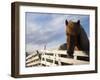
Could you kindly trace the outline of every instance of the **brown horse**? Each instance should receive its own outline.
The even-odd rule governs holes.
[[[80,20],[76,21],[78,22],[69,21],[69,23],[67,20],[65,21],[66,29],[67,43],[67,51],[68,57],[73,58],[74,49],[77,48],[79,50],[84,51],[88,56],[89,54],[89,41],[85,31],[82,27],[81,23],[80,25]]]

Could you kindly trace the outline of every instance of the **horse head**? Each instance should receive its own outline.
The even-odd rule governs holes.
[[[78,41],[80,34],[80,27],[81,29],[80,24],[80,20],[79,20],[76,22],[69,21],[69,23],[67,20],[65,21],[66,29],[67,43],[67,52],[69,56],[73,56],[75,46],[77,45],[78,47]]]

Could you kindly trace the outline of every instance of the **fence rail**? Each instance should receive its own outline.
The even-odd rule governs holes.
[[[34,53],[26,57],[26,67],[34,66],[38,66],[36,65],[41,66],[57,66],[68,65],[72,65],[85,64],[89,64],[89,60],[89,56],[84,53],[83,51],[74,51],[74,58],[67,58],[67,54],[66,51],[62,50],[41,50],[37,52],[40,52],[38,53]],[[78,57],[82,57],[84,59],[80,60],[82,59],[78,59]],[[86,57],[88,60],[84,60]],[[40,54],[41,58],[39,56]]]

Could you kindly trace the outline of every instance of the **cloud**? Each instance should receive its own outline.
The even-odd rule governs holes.
[[[65,27],[66,29],[65,24],[65,20],[68,19],[68,21],[71,20],[78,20],[78,19],[82,21],[83,19],[83,22],[86,18],[85,17],[87,16],[72,15],[68,15],[52,14],[39,14],[31,13],[27,13],[26,18],[26,35],[25,33],[26,39],[25,38],[26,42],[26,51],[29,50],[27,51],[34,49],[42,49],[43,47],[43,45],[47,44],[49,48],[53,48],[56,47],[61,44],[66,42]]]
[[[27,34],[26,32],[27,37],[25,38],[29,39],[26,41],[31,42],[32,42],[32,41],[37,44],[37,43],[41,44],[39,43],[44,43],[45,41],[49,42],[53,40],[53,38],[58,38],[57,35],[60,37],[60,36],[62,33],[61,32],[65,30],[60,31],[62,30],[60,29],[64,29],[66,27],[63,25],[61,25],[63,21],[64,24],[64,18],[62,17],[51,17],[53,18],[49,21],[47,21],[47,23],[44,22],[43,24],[45,24],[44,26],[39,25],[37,21],[36,23],[36,20],[27,24],[28,29],[26,29]]]
[[[38,46],[40,45],[37,45],[33,44],[35,45],[31,44],[27,44],[26,47],[26,52],[33,52],[34,50],[43,49],[44,45]]]

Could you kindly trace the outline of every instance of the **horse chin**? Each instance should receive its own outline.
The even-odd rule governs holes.
[[[68,55],[67,53],[67,58],[73,58],[74,57],[72,53],[69,53],[67,50]]]

